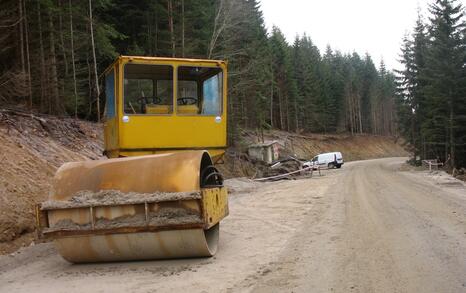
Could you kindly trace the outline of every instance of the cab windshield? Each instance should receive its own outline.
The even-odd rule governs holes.
[[[223,88],[223,72],[221,68],[217,67],[207,67],[179,66],[177,69],[177,90],[176,105],[174,108],[174,81],[173,66],[167,65],[126,64],[124,71],[124,114],[132,114],[169,115],[176,111],[176,115],[213,115],[217,116],[222,114]]]
[[[169,65],[155,65],[133,64],[125,64],[124,87],[124,114],[171,114],[173,111],[173,67]]]
[[[178,69],[178,82],[177,113],[187,115],[221,115],[222,110],[223,88],[223,76],[221,68],[180,66]]]

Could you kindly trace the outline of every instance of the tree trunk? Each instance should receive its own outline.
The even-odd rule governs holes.
[[[92,72],[91,65],[89,61],[90,56],[89,55],[89,50],[87,50],[86,58],[86,62],[88,74],[88,79],[87,77],[88,83],[88,96],[89,108],[87,118],[91,117],[92,113],[92,80],[91,82],[92,76]],[[88,27],[87,28],[88,30]]]
[[[271,69],[272,67],[271,74],[272,74],[271,79],[271,87],[270,104],[270,125],[272,129],[274,124],[273,121],[273,104],[274,86],[274,74],[272,66]]]
[[[449,110],[449,128],[450,142],[449,140],[450,146],[450,152],[451,164],[452,168],[456,168],[456,156],[455,152],[456,144],[455,138],[454,119],[454,111],[453,102],[450,101]]]
[[[297,134],[299,127],[298,110],[298,108],[297,97],[296,99],[295,97],[294,101],[295,123],[295,131]]]
[[[29,101],[29,105],[30,109],[32,109],[33,103],[31,74],[30,56],[29,45],[29,24],[27,19],[27,15],[26,4],[24,0],[23,2],[23,11],[24,17],[25,31],[26,51],[27,74],[28,89]]]
[[[62,51],[63,58],[65,71],[65,74],[67,77],[68,73],[68,63],[67,58],[66,51],[63,34],[63,17],[62,15],[63,11],[62,4],[62,0],[58,0],[59,8],[60,6],[60,11],[58,15],[59,17],[59,31],[60,43]]]
[[[49,46],[49,53],[50,67],[51,89],[50,87],[51,93],[51,97],[54,104],[55,109],[54,109],[56,113],[60,113],[62,110],[60,105],[59,96],[57,66],[56,56],[55,49],[55,45],[54,28],[52,14],[50,8],[48,11],[49,41],[50,43]]]
[[[45,62],[43,40],[42,28],[41,17],[41,13],[40,0],[37,0],[37,9],[38,25],[39,35],[40,67],[40,88],[41,92],[40,105],[41,110],[44,110],[44,106],[45,100],[44,102],[45,94],[44,84],[45,82]]]
[[[353,96],[352,89],[347,85],[345,97],[346,105],[347,116],[346,123],[349,123],[349,127],[351,132],[351,135],[354,135],[354,125],[355,127],[354,120],[354,109]]]
[[[147,53],[151,56],[153,55],[152,52],[152,27],[151,14],[150,12],[146,12],[145,14],[146,18],[147,30],[146,51],[145,49],[146,55]]]
[[[288,95],[285,96],[286,113],[286,131],[290,132],[290,104]]]
[[[76,76],[76,68],[75,64],[74,47],[74,38],[73,21],[72,4],[71,0],[69,0],[69,7],[70,27],[70,42],[71,46],[70,50],[71,52],[73,79],[73,83],[75,102],[75,108],[74,115],[77,119],[78,101],[77,85]]]
[[[219,0],[218,2],[219,4],[214,21],[214,25],[212,34],[208,49],[207,58],[210,59],[212,58],[212,55],[218,39],[221,34],[226,27],[227,22],[225,18],[225,14],[224,10],[227,8],[225,8],[226,0]],[[223,21],[222,18],[222,14],[223,16]]]
[[[155,28],[154,45],[154,55],[157,56],[158,50],[158,20],[157,13],[156,11],[155,18]]]
[[[182,56],[184,59],[185,55],[185,5],[184,7],[185,3],[184,0],[181,0],[181,7],[182,17],[181,15],[182,21],[182,31],[181,35],[182,41]]]
[[[279,110],[280,125],[280,129],[283,130],[284,128],[283,112],[283,108],[282,101],[281,90],[279,86],[278,90],[278,94]]]
[[[362,135],[363,131],[362,121],[361,104],[361,99],[358,94],[357,100],[358,108],[359,127],[359,131]]]
[[[173,20],[173,4],[172,0],[168,0],[168,17],[170,34],[172,51],[172,57],[175,57],[176,55],[176,49],[175,38]]]
[[[97,121],[100,122],[100,115],[101,117],[100,108],[100,91],[98,79],[97,68],[97,63],[96,59],[95,46],[93,28],[92,6],[92,0],[89,0],[89,13],[90,21],[89,19],[91,37],[91,41],[93,58],[93,62],[95,81],[96,93],[97,97],[96,101],[97,105]]]
[[[23,19],[23,5],[22,0],[19,0],[18,4],[19,20],[19,34],[20,48],[21,66],[21,70],[24,75],[25,73],[25,66],[24,47],[24,38]]]

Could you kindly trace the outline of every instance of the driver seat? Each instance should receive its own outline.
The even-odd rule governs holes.
[[[148,114],[170,114],[171,112],[171,105],[166,105],[150,104],[146,104],[145,107],[145,113]]]
[[[177,108],[177,113],[180,114],[186,114],[197,115],[199,112],[199,108],[197,105],[193,104],[194,105],[178,105]]]

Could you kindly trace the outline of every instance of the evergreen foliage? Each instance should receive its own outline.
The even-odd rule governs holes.
[[[394,103],[395,99],[393,74],[382,67],[378,70],[369,55],[347,54],[332,50],[330,45],[322,55],[309,36],[297,36],[293,44],[288,43],[280,29],[275,27],[267,33],[258,0],[202,0],[196,1],[174,0],[94,0],[90,1],[56,0],[3,0],[0,5],[0,25],[3,31],[0,37],[0,100],[4,103],[23,103],[42,113],[70,115],[97,120],[98,86],[95,81],[117,55],[174,56],[178,57],[223,59],[229,62],[229,133],[233,143],[237,127],[256,128],[274,128],[297,132],[342,132],[396,135]],[[93,25],[95,47],[91,38],[91,21]],[[94,68],[94,50],[96,57],[96,72]],[[93,5],[90,19],[89,3]]]
[[[453,167],[466,166],[466,54],[465,39],[466,20],[463,6],[456,0],[434,0],[429,9],[429,17],[426,24],[420,15],[411,36],[407,36],[404,40],[402,50],[401,59],[404,69],[399,71],[398,86],[398,109],[401,131],[412,145],[416,155],[423,159],[438,158]]]

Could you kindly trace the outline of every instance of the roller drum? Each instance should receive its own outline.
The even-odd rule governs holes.
[[[197,257],[208,257],[212,256],[216,253],[219,239],[219,224],[207,230],[198,229],[188,230],[177,230],[156,232],[124,234],[104,235],[89,236],[65,238],[56,240],[56,246],[61,256],[70,262],[75,263],[107,262],[112,261],[127,261],[136,260],[159,259],[190,258]]]
[[[177,153],[93,161],[67,163],[58,170],[54,180],[54,188],[50,195],[50,201],[64,202],[70,201],[77,192],[84,191],[98,192],[104,190],[116,190],[127,193],[149,193],[164,192],[168,193],[201,192],[202,188],[216,175],[209,170],[214,170],[211,158],[206,151],[188,151]],[[183,228],[156,230],[150,231],[107,233],[58,237],[54,238],[58,252],[67,260],[73,263],[140,260],[149,259],[164,259],[198,257],[208,257],[216,254],[219,237],[219,220],[228,213],[227,207],[220,213],[214,212],[213,215],[221,215],[209,225],[208,220],[212,221],[212,217],[203,215],[207,207],[211,208],[215,200],[211,200],[205,207],[200,206],[194,207],[193,201],[170,202],[169,205],[178,205],[182,208],[198,212],[201,220],[206,222],[206,228]],[[45,221],[50,228],[61,220],[70,220],[74,223],[80,224],[89,224],[89,213],[71,209],[45,211],[47,220],[40,220],[40,215],[37,220],[42,226]],[[137,208],[132,206],[110,207],[104,207],[104,213],[95,212],[100,219],[112,219],[128,216],[128,211],[132,213]],[[161,204],[155,203],[152,207],[156,211]],[[94,224],[92,219],[92,229]]]

